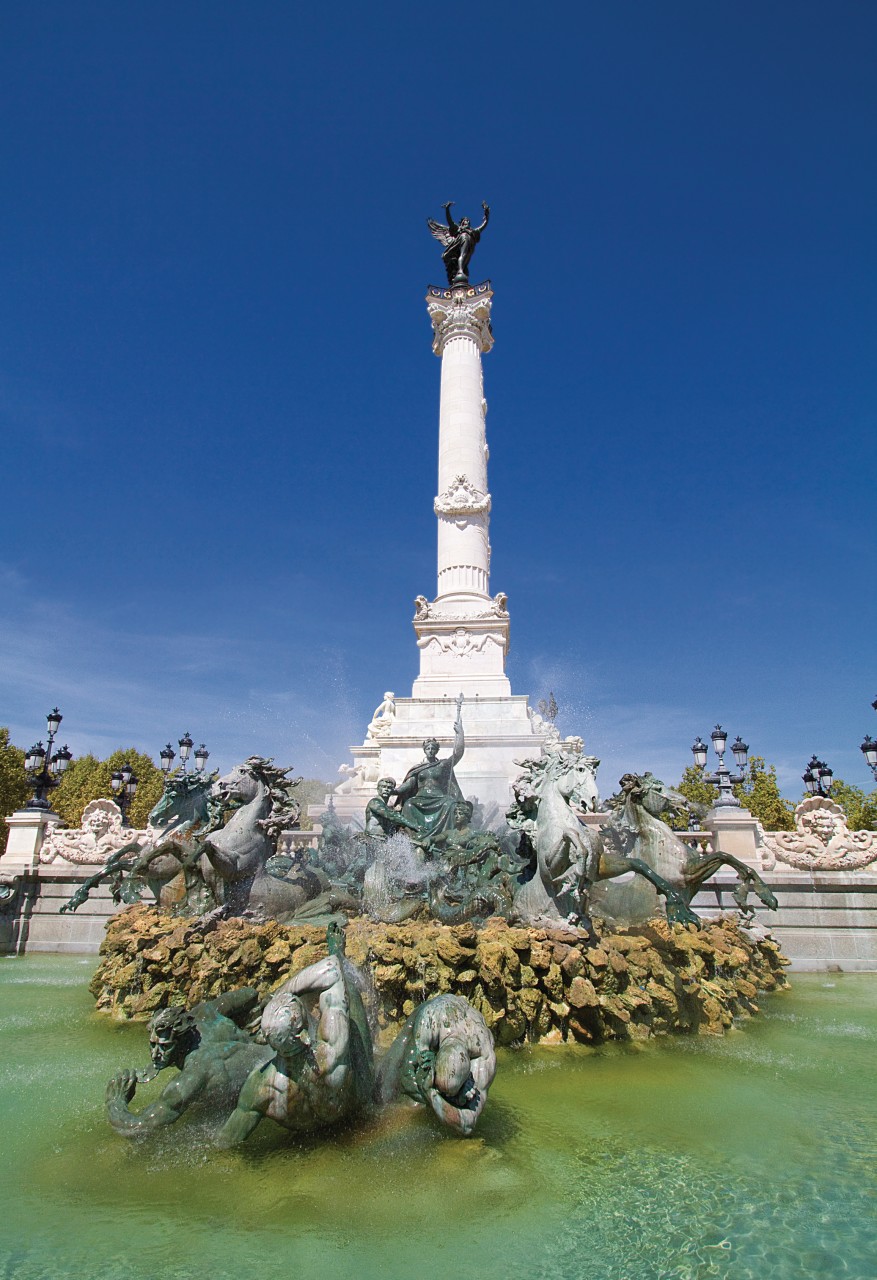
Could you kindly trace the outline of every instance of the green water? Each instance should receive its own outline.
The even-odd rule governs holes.
[[[424,1113],[393,1108],[378,1121],[324,1143],[289,1146],[278,1128],[265,1123],[241,1153],[213,1150],[204,1119],[186,1119],[154,1139],[135,1144],[115,1136],[103,1119],[103,1085],[116,1068],[147,1063],[145,1027],[113,1024],[93,1013],[86,987],[94,962],[75,957],[0,959],[0,1276],[3,1280],[116,1279],[225,1280],[243,1275],[294,1280],[303,1273],[355,1280],[448,1277],[646,1279],[661,1277],[795,1278],[877,1276],[874,1086],[877,1054],[877,978],[868,975],[796,976],[793,990],[764,1000],[765,1016],[721,1040],[684,1039],[597,1051],[566,1047],[504,1052],[478,1136],[469,1142],[446,1135]]]

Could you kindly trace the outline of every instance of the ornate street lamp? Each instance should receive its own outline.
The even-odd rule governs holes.
[[[121,769],[114,772],[111,778],[111,785],[122,813],[122,820],[123,826],[128,826],[128,812],[137,790],[138,780],[130,764],[126,762]]]
[[[877,743],[867,734],[862,743],[860,748],[875,779],[877,779]],[[877,698],[871,703],[873,710],[877,711]]]
[[[194,744],[188,730],[178,742],[183,775],[187,773],[188,766],[188,760]],[[170,774],[176,754],[171,743],[169,741],[160,752],[161,767],[166,775]],[[210,753],[202,742],[194,751],[195,772],[204,772]]]
[[[874,777],[877,778],[877,743],[867,734],[861,745],[861,750],[865,757]]]
[[[715,802],[715,808],[728,807],[741,807],[740,802],[733,792],[733,786],[742,783],[745,779],[744,772],[747,762],[749,748],[738,735],[731,748],[739,773],[731,774],[724,762],[724,755],[727,748],[727,733],[718,724],[710,735],[719,763],[716,773],[704,774],[704,781],[718,787],[719,794]],[[707,762],[708,748],[699,735],[692,747],[695,765],[699,769],[704,768]]]
[[[53,754],[52,749],[55,737],[63,717],[56,706],[47,716],[48,745],[45,749],[41,741],[34,745],[28,752],[25,759],[25,769],[34,788],[34,793],[25,808],[51,811],[51,805],[48,799],[49,792],[57,786],[73,757],[66,744],[59,750]]]
[[[830,796],[833,777],[833,772],[824,761],[820,761],[814,754],[808,763],[805,772],[802,776],[807,792],[811,795],[817,795],[826,797]]]

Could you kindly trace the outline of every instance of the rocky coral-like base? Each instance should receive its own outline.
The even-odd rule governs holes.
[[[404,1020],[423,999],[447,990],[464,996],[482,1013],[500,1045],[522,1040],[600,1042],[611,1039],[643,1039],[669,1033],[721,1034],[736,1020],[758,1012],[757,993],[788,986],[782,970],[787,962],[772,939],[749,936],[729,917],[703,923],[701,929],[654,920],[647,925],[606,935],[594,946],[581,931],[516,928],[495,917],[478,929],[469,924],[448,927],[428,920],[389,925],[358,917],[346,929],[348,958],[371,971],[384,1026]],[[167,1004],[193,1004],[239,985],[252,985],[264,996],[291,974],[327,954],[324,928],[224,920],[205,931],[194,920],[181,920],[144,905],[119,912],[109,923],[91,989],[99,1009],[124,1017],[143,1019]]]

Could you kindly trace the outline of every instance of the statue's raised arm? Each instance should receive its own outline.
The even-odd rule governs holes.
[[[461,692],[456,700],[457,713],[454,728],[455,741],[451,759],[452,766],[457,763],[463,756],[465,748],[465,741],[462,723],[461,710],[463,699],[463,695]]]

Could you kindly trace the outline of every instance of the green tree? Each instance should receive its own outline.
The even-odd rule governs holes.
[[[303,779],[294,792],[296,798],[301,806],[300,828],[304,830],[311,830],[313,826],[313,819],[308,818],[307,811],[309,805],[320,805],[324,809],[327,794],[333,790],[334,784],[324,782],[318,779]]]
[[[794,830],[794,805],[783,798],[779,790],[775,766],[766,764],[761,756],[750,756],[743,782],[734,787],[735,795],[767,831]]]
[[[32,791],[24,771],[25,751],[10,743],[8,727],[0,727],[0,854],[5,848],[8,832],[8,827],[5,818],[24,805]]]
[[[679,783],[674,788],[694,805],[707,809],[711,808],[718,795],[717,788],[704,781],[703,771],[692,765],[687,766]],[[689,830],[691,819],[686,813],[668,813],[663,814],[663,819],[674,830]]]
[[[841,779],[834,779],[831,790],[831,799],[838,803],[845,813],[848,825],[851,830],[877,830],[877,789],[867,794],[859,787],[853,784],[848,784]]]
[[[711,808],[718,796],[718,789],[704,780],[704,771],[692,764],[686,767],[681,780],[675,789],[681,793],[686,799],[695,804]]]
[[[128,762],[138,779],[138,788],[128,816],[129,823],[136,828],[144,828],[149,813],[162,795],[164,775],[149,756],[131,748],[117,750],[103,761],[90,754],[78,758],[71,762],[59,786],[50,796],[52,807],[70,827],[79,827],[85,805],[96,798],[114,798],[111,782],[111,774]]]

